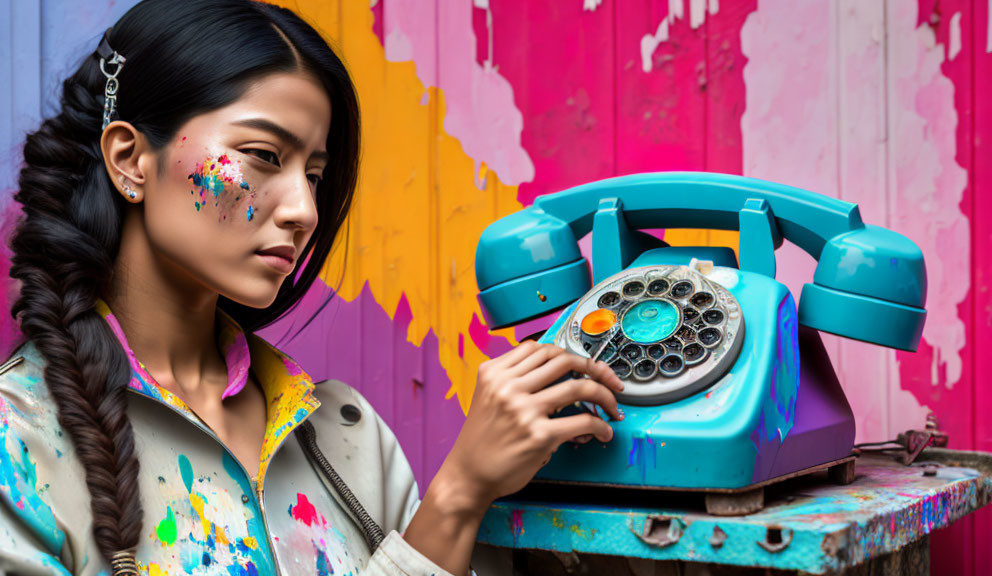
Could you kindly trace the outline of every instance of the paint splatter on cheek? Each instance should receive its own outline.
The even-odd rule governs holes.
[[[193,205],[198,213],[206,207],[213,207],[219,211],[218,218],[222,221],[228,220],[230,216],[241,214],[249,222],[253,220],[255,213],[254,204],[256,193],[245,178],[240,160],[231,160],[226,153],[218,156],[210,156],[202,162],[197,163],[187,179],[191,184],[190,194],[193,198]]]

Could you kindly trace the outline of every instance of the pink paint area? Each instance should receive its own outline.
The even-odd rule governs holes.
[[[492,64],[513,88],[513,99],[523,116],[523,130],[520,134],[520,142],[534,163],[533,177],[519,181],[518,200],[527,206],[539,195],[562,190],[583,183],[615,175],[615,124],[614,47],[613,10],[603,7],[593,12],[583,11],[583,2],[561,2],[489,3],[492,19]],[[507,181],[500,170],[487,161],[499,174],[501,180]]]
[[[493,358],[497,357],[507,352],[514,347],[506,338],[491,335],[487,328],[477,316],[474,314],[469,328],[469,335],[474,345],[488,357]]]
[[[511,510],[511,529],[514,539],[518,538],[524,531],[522,513],[520,510]]]
[[[322,282],[316,281],[294,312],[258,333],[294,358],[317,381],[334,378],[351,385],[367,398],[379,415],[396,435],[414,471],[422,494],[449,451],[465,419],[456,397],[446,398],[451,383],[439,360],[438,338],[430,330],[419,347],[406,340],[412,314],[405,294],[401,297],[392,318],[375,300],[368,286],[364,286],[358,297],[350,302],[334,296],[332,289]],[[299,331],[315,313],[313,321]]]
[[[250,350],[244,332],[235,325],[232,320],[230,324],[225,324],[219,327],[220,333],[221,349],[228,371],[228,384],[222,394],[222,400],[234,395],[241,391],[247,383],[250,369]],[[223,314],[219,310],[217,314]]]
[[[129,382],[129,386],[134,389],[152,396],[157,397],[154,393],[155,391],[151,386],[155,381],[147,371],[143,365],[136,357],[128,342],[123,330],[113,313],[109,313],[103,317],[120,343],[129,361],[131,369],[134,374]]]
[[[0,353],[4,359],[15,349],[22,337],[16,322],[9,313],[10,308],[18,296],[18,284],[9,278],[10,262],[11,255],[8,243],[11,234],[21,213],[20,205],[10,200],[4,207],[3,212],[0,216],[0,235],[3,241],[0,245],[0,276],[6,280],[0,293]],[[3,194],[8,198],[12,195],[13,191]]]
[[[535,172],[534,164],[519,140],[524,120],[514,101],[514,92],[510,82],[498,69],[477,60],[478,44],[484,41],[477,38],[473,23],[478,16],[472,2],[437,2],[435,9],[426,9],[422,4],[400,0],[378,0],[383,7],[385,57],[391,61],[415,61],[418,76],[425,87],[434,86],[443,90],[446,107],[443,127],[446,133],[459,140],[466,154],[475,160],[478,168],[483,163],[497,174],[502,183],[513,186],[533,180]]]
[[[233,161],[225,154],[216,157],[212,156],[196,164],[193,170],[187,177],[192,186],[189,193],[193,199],[193,205],[197,212],[210,207],[217,208],[219,220],[226,220],[235,213],[243,212],[247,221],[253,220],[255,209],[253,203],[256,195],[242,173],[241,161]],[[248,205],[242,210],[242,204]]]
[[[297,505],[290,505],[289,512],[290,516],[299,522],[309,527],[315,525],[322,527],[327,525],[325,517],[318,511],[304,494],[298,492],[297,497]]]

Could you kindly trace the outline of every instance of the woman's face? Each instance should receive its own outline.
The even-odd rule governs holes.
[[[272,304],[283,281],[292,271],[317,225],[316,186],[327,163],[326,143],[331,120],[331,103],[324,89],[314,77],[304,73],[278,73],[261,78],[236,102],[217,110],[196,116],[181,127],[174,140],[161,151],[164,170],[153,172],[144,185],[144,224],[152,249],[167,262],[188,272],[201,285],[243,305],[261,308]]]

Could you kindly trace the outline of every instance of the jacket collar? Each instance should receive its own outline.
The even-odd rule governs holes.
[[[267,403],[267,421],[258,474],[254,479],[260,489],[269,463],[284,439],[321,404],[315,396],[313,381],[296,361],[253,334],[246,334],[234,319],[218,307],[218,345],[228,369],[228,384],[222,395],[222,399],[233,396],[243,390],[252,371],[261,387]],[[106,321],[124,349],[130,364],[132,376],[128,386],[131,390],[169,407],[217,439],[216,435],[179,397],[157,383],[131,349],[121,326],[104,300],[98,298],[95,308]]]

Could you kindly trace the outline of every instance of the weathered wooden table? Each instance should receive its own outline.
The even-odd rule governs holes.
[[[718,517],[705,514],[701,497],[685,494],[612,492],[600,490],[577,493],[560,486],[535,490],[496,502],[486,516],[479,534],[480,549],[504,558],[502,574],[512,570],[518,574],[631,574],[643,576],[666,574],[762,574],[783,572],[821,574],[929,574],[928,534],[951,523],[987,504],[992,496],[992,454],[934,449],[926,449],[912,466],[906,467],[883,455],[865,455],[858,458],[855,481],[846,487],[830,484],[823,473],[786,481],[768,490],[763,511],[740,517]],[[490,547],[514,549],[511,554]]]

